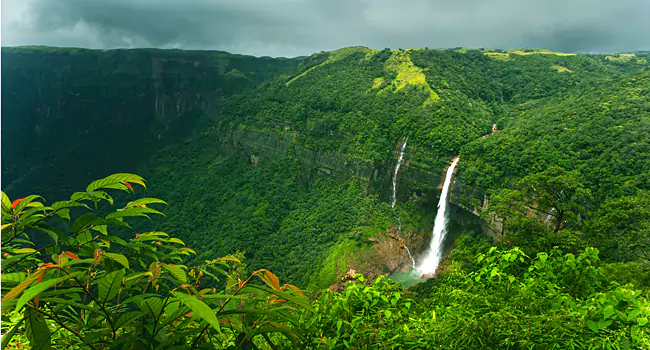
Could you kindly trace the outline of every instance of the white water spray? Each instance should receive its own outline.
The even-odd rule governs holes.
[[[402,145],[400,151],[397,163],[394,172],[394,174],[392,182],[392,197],[391,208],[395,209],[394,208],[396,204],[396,196],[397,180],[397,176],[403,159],[404,153],[408,138],[406,136]]]
[[[438,205],[438,210],[436,215],[432,237],[429,250],[426,256],[417,268],[418,271],[424,274],[434,274],[442,258],[443,250],[443,243],[447,230],[448,216],[446,212],[447,210],[448,194],[454,170],[459,160],[460,159],[456,157],[447,171],[440,198]]]
[[[405,137],[402,145],[400,149],[400,153],[398,159],[395,169],[393,178],[392,183],[393,187],[392,196],[391,206],[398,222],[398,229],[396,233],[396,237],[400,238],[400,233],[402,228],[402,224],[400,218],[395,209],[396,201],[397,178],[399,170],[401,166],[404,154],[404,152],[407,142],[408,137]],[[404,247],[407,252],[409,257],[412,261],[413,268],[415,268],[415,261],[411,254],[410,250],[406,245],[402,243]]]
[[[549,214],[548,215],[544,221],[544,223],[548,223],[551,220],[553,212],[556,210],[554,209],[556,208],[552,207]]]

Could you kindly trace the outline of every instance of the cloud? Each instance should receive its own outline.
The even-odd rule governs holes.
[[[323,50],[331,50],[350,45],[362,45],[374,48],[397,48],[422,47],[441,48],[467,46],[502,48],[521,47],[540,47],[563,51],[606,52],[650,49],[650,1],[644,0],[453,0],[211,0],[2,0],[2,45],[33,45],[76,46],[96,48],[135,47],[175,47],[189,49],[216,49],[256,55],[287,56],[306,55]]]

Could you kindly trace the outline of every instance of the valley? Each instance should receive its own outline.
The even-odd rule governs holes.
[[[588,344],[598,348],[609,336],[624,339],[637,348],[648,344],[647,300],[625,295],[634,288],[647,292],[650,287],[650,53],[638,52],[619,56],[561,53],[537,49],[443,49],[376,50],[357,46],[295,58],[252,57],[216,51],[149,50],[94,50],[41,47],[2,48],[2,187],[8,201],[38,193],[49,203],[66,200],[88,183],[115,173],[134,173],[146,179],[146,190],[115,193],[115,202],[133,202],[139,195],[165,200],[164,215],[132,219],[129,229],[113,222],[116,239],[128,241],[137,232],[164,232],[179,239],[196,252],[183,257],[182,266],[200,266],[221,257],[236,256],[240,271],[210,285],[232,289],[248,273],[268,269],[282,281],[302,288],[320,313],[317,317],[298,312],[291,329],[301,334],[304,347],[321,337],[334,348],[340,338],[357,345],[376,341],[369,329],[382,329],[381,337],[413,348],[430,344],[452,344],[454,348],[520,348],[507,342],[516,339],[523,348],[530,333],[509,329],[485,334],[493,323],[529,322],[541,344]],[[600,321],[596,313],[611,304],[595,304],[594,293],[619,308],[621,320],[612,323],[610,314]],[[572,332],[559,341],[543,324],[550,318]],[[623,295],[639,310],[634,317],[622,306]],[[30,232],[30,238],[42,245],[50,238]],[[350,303],[365,305],[361,315],[352,313]],[[54,223],[63,231],[84,223]],[[390,326],[402,322],[412,327],[406,332]],[[477,335],[484,334],[490,345],[478,346]],[[372,325],[361,330],[357,316]],[[384,280],[388,275],[412,288]],[[427,257],[432,239],[437,254]],[[436,218],[439,207],[449,212]],[[99,210],[103,216],[116,207]],[[198,277],[195,284],[208,288]]]

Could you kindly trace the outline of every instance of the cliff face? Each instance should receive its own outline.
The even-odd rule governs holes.
[[[271,129],[261,130],[256,130],[248,128],[222,128],[218,133],[219,152],[226,155],[250,159],[252,167],[261,161],[280,158],[290,152],[305,166],[305,171],[300,174],[303,185],[307,186],[316,179],[329,178],[342,182],[355,178],[366,186],[369,192],[377,193],[382,199],[388,200],[392,191],[391,183],[395,166],[398,159],[399,144],[396,146],[392,156],[380,162],[372,162],[350,153],[345,152],[310,148],[301,144],[292,132],[279,132]],[[411,196],[434,195],[438,194],[435,190],[440,184],[440,174],[442,170],[435,167],[423,160],[432,152],[417,146],[412,147],[406,146],[403,164],[398,177],[397,196],[400,201],[407,201]]]
[[[266,80],[294,69],[300,59],[275,59],[236,55],[213,51],[147,50],[97,50],[42,48],[2,48],[2,124],[2,174],[5,190],[11,195],[22,195],[25,191],[49,194],[56,187],[55,192],[74,190],[73,185],[77,186],[112,172],[135,171],[138,165],[146,161],[155,149],[190,136],[205,122],[219,115],[220,104],[231,95],[251,89]]]
[[[312,273],[311,283],[333,278],[340,260],[347,254],[365,252],[371,256],[355,263],[360,268],[375,255],[375,271],[391,272],[410,261],[398,241],[389,236],[396,230],[392,211],[386,204],[392,194],[391,184],[402,137],[418,133],[407,145],[397,184],[397,197],[400,208],[408,205],[403,235],[408,246],[416,253],[424,246],[434,212],[442,170],[458,141],[435,149],[441,139],[457,139],[440,128],[454,125],[460,110],[468,109],[455,102],[432,106],[433,91],[423,80],[423,73],[408,60],[408,53],[354,48],[319,54],[305,60],[258,58],[215,52],[195,52],[159,50],[121,50],[101,51],[47,48],[20,48],[3,50],[3,102],[3,126],[2,131],[3,189],[12,197],[39,192],[49,201],[58,200],[93,180],[117,172],[133,172],[144,176],[151,183],[147,195],[168,200],[168,221],[153,224],[162,230],[179,233],[191,246],[202,247],[206,259],[244,249],[252,266],[272,268],[282,275],[305,280]],[[486,122],[484,108],[474,108],[464,116],[477,124],[462,123],[460,129],[469,135],[478,134]],[[369,240],[372,236],[378,238],[379,249]],[[320,278],[319,266],[329,266]],[[412,73],[419,78],[412,81],[405,79]],[[424,142],[425,137],[439,141]]]

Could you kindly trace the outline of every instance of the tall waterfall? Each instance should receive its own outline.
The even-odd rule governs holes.
[[[438,205],[438,210],[436,215],[432,237],[429,250],[426,256],[417,268],[421,272],[424,274],[434,274],[442,258],[443,250],[442,245],[447,231],[448,217],[447,212],[448,194],[454,170],[459,160],[460,159],[456,157],[447,171],[440,198]]]
[[[395,209],[396,201],[397,179],[398,173],[402,163],[404,152],[407,142],[408,137],[405,137],[402,145],[400,151],[397,163],[394,172],[392,183],[392,197],[391,206],[392,208],[398,223],[398,229],[396,233],[396,237],[400,238],[400,233],[402,228],[402,224],[400,218]],[[411,254],[409,249],[406,244],[402,243],[404,247],[407,252],[410,259],[412,260],[413,268],[415,268],[415,261]]]

